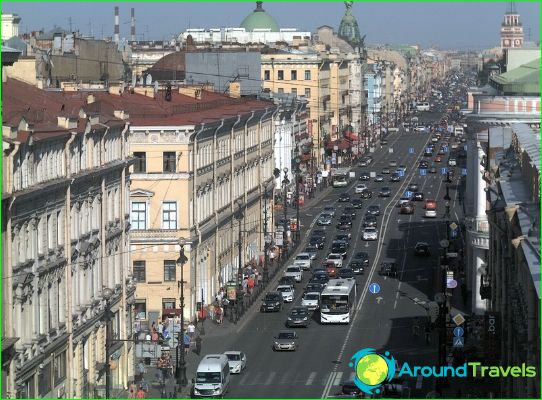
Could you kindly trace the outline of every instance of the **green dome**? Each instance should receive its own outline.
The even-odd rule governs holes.
[[[273,32],[279,32],[279,27],[277,23],[274,18],[265,11],[262,7],[262,1],[257,1],[256,4],[257,5],[256,9],[243,20],[240,25],[241,28],[245,28],[246,31],[251,32],[255,29],[269,29]]]

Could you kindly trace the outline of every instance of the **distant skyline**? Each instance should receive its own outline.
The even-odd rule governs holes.
[[[167,40],[177,36],[188,28],[201,28],[238,27],[244,17],[255,9],[255,1],[231,2],[227,3],[193,2],[155,3],[109,2],[33,3],[2,1],[2,12],[15,13],[22,17],[18,32],[49,30],[56,26],[66,29],[78,30],[85,35],[91,34],[98,38],[112,36],[114,21],[114,7],[118,5],[120,9],[120,36],[126,38],[130,37],[130,8],[135,8],[137,40]],[[358,19],[361,35],[366,35],[366,44],[404,44],[419,45],[425,48],[434,46],[443,49],[489,48],[499,46],[499,30],[509,2],[476,2],[418,3],[354,2],[353,13]],[[300,30],[314,32],[320,25],[329,25],[337,30],[345,9],[342,1],[306,3],[265,1],[263,7],[277,22],[281,28],[296,28]],[[536,2],[515,2],[524,28],[525,41],[539,42],[540,32],[540,4]]]

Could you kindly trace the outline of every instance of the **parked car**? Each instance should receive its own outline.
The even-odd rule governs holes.
[[[278,351],[293,351],[297,350],[299,337],[295,331],[280,331],[277,336],[274,337],[273,350]]]

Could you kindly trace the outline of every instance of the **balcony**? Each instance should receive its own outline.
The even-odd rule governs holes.
[[[483,217],[465,217],[465,223],[466,229],[469,235],[470,240],[470,244],[475,247],[482,249],[489,249],[489,224],[487,218]]]

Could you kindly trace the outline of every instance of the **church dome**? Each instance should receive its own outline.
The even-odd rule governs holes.
[[[256,9],[243,20],[240,25],[241,28],[245,28],[246,31],[251,32],[255,29],[269,29],[273,32],[279,32],[279,27],[277,23],[274,18],[265,11],[262,7],[262,1],[256,1]]]

